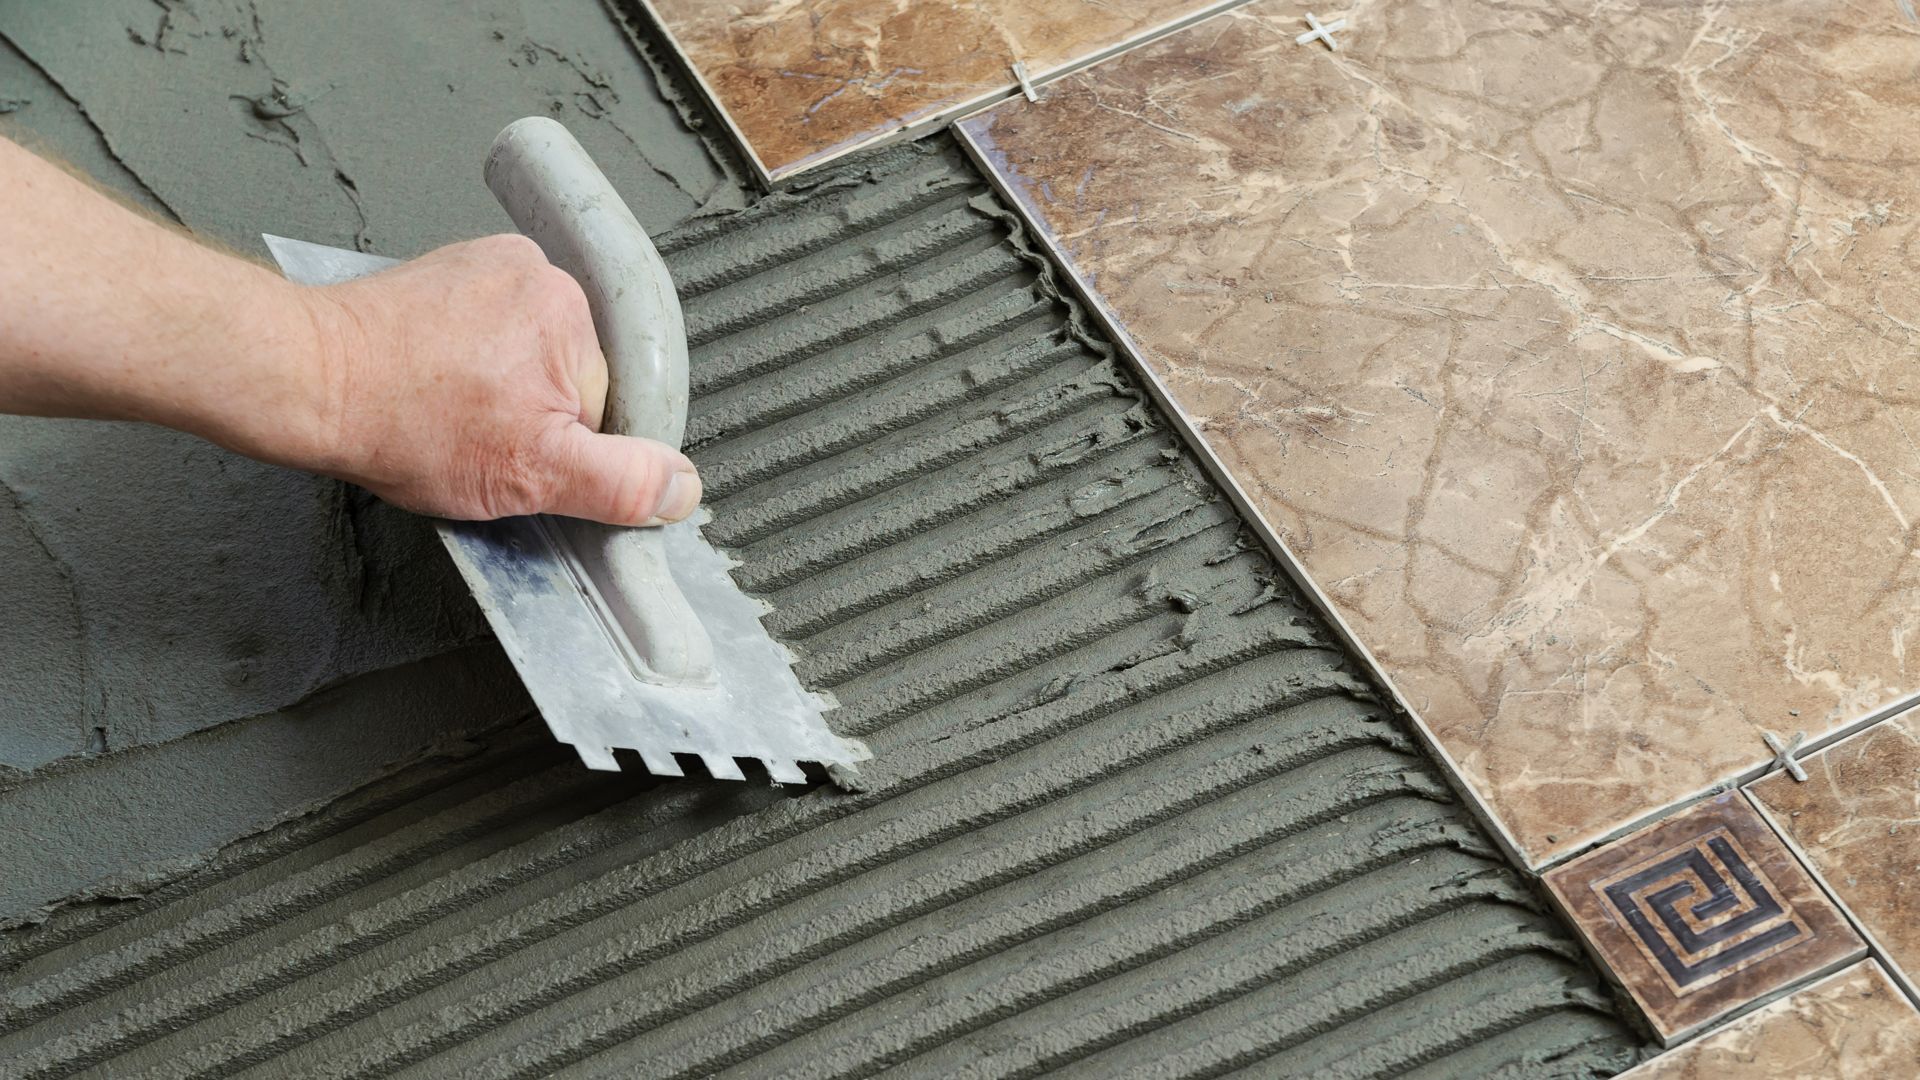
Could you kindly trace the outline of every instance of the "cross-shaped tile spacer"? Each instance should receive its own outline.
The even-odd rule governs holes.
[[[1012,71],[1024,95],[1029,102],[1037,103],[1040,99],[1036,88],[1031,81],[1028,71],[1023,61],[1015,61],[1012,65]]]
[[[1807,782],[1808,776],[1804,769],[1794,758],[1805,737],[1805,732],[1795,732],[1789,741],[1783,745],[1777,737],[1770,732],[1763,732],[1763,737],[1768,746],[1775,754],[1775,765],[1785,769],[1796,782]]]
[[[1323,26],[1312,12],[1307,12],[1306,20],[1311,28],[1309,32],[1299,35],[1296,39],[1297,44],[1309,44],[1316,40],[1323,40],[1330,49],[1337,50],[1339,46],[1332,36],[1332,32],[1344,29],[1347,21],[1342,17]]]

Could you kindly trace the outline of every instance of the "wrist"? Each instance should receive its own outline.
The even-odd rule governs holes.
[[[228,305],[235,318],[225,337],[235,346],[235,354],[212,370],[223,373],[206,392],[193,396],[202,411],[176,425],[257,460],[350,479],[345,423],[349,413],[350,364],[366,339],[356,312],[329,288],[297,285],[263,271],[246,293],[251,302]]]
[[[184,430],[242,454],[272,463],[317,471],[332,471],[338,456],[342,361],[349,354],[347,318],[318,290],[291,283],[264,268],[203,249],[192,249],[183,267],[170,276],[180,287],[162,294],[143,320],[148,326],[172,329],[145,339],[153,348],[119,377],[106,379],[98,394],[101,415],[146,421]]]
[[[349,450],[353,444],[348,428],[355,356],[363,356],[369,339],[364,314],[332,288],[291,285],[290,321],[298,327],[288,360],[282,365],[293,386],[282,429],[267,433],[288,464],[330,475],[353,479]]]

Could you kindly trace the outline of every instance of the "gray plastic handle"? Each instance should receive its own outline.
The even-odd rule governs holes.
[[[609,393],[602,429],[611,433],[648,437],[678,448],[684,435],[689,393],[685,321],[666,266],[637,220],[590,157],[564,126],[548,117],[529,117],[510,124],[496,139],[483,167],[486,184],[522,233],[535,241],[554,265],[570,273],[584,289],[609,370]]]
[[[553,264],[571,274],[584,290],[609,371],[609,390],[602,431],[655,439],[677,448],[684,435],[689,393],[685,322],[667,268],[639,223],[583,148],[561,124],[542,116],[512,122],[496,139],[483,166],[486,183],[522,233],[534,240]],[[571,550],[576,569],[620,637],[623,652],[640,680],[671,686],[711,686],[716,683],[712,641],[671,574],[661,528],[614,528],[592,522],[555,518],[552,524]],[[685,522],[668,528],[694,528]]]

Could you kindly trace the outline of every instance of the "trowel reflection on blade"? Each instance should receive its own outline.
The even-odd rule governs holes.
[[[800,762],[816,762],[842,786],[856,786],[852,763],[871,757],[864,743],[836,735],[823,720],[821,701],[798,683],[789,654],[759,623],[764,606],[741,592],[728,573],[730,565],[698,532],[704,514],[659,528],[627,529],[547,516],[439,523],[439,532],[555,737],[573,746],[590,769],[618,770],[613,749],[633,749],[655,775],[685,775],[674,754],[697,755],[713,778],[746,780],[737,758],[759,760],[778,783],[807,783]],[[604,430],[680,444],[685,425],[688,385],[684,323],[666,267],[632,214],[566,129],[552,120],[530,117],[504,129],[486,159],[485,180],[518,227],[582,284],[609,367],[610,385]],[[396,260],[266,235],[265,241],[286,277],[309,285],[332,284],[386,269]]]

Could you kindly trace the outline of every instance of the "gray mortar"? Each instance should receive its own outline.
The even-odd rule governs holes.
[[[412,665],[372,673],[335,693],[322,693],[272,715],[200,731],[170,742],[128,750],[109,770],[82,759],[47,766],[0,800],[0,836],[4,836],[6,874],[0,877],[0,923],[44,920],[49,902],[118,901],[137,896],[211,859],[230,841],[313,811],[403,762],[467,751],[477,717],[517,714],[531,708],[495,644],[485,641]]]
[[[349,494],[141,428],[18,421],[0,429],[0,552],[26,627],[0,625],[0,650],[30,659],[0,677],[31,722],[0,738],[0,760],[42,766],[0,794],[0,853],[27,872],[0,902],[34,906],[63,895],[147,893],[147,900],[72,905],[0,940],[0,1072],[57,1075],[89,1062],[134,1074],[703,1075],[843,1075],[894,1065],[924,1076],[1142,1072],[1155,1060],[1192,1074],[1368,1075],[1413,1064],[1427,1078],[1608,1076],[1639,1055],[1568,935],[1490,848],[1410,737],[1281,579],[982,183],[945,140],[873,153],[743,213],[738,169],[709,155],[693,99],[657,90],[593,0],[383,7],[361,20],[324,5],[126,0],[73,7],[0,0],[0,98],[10,120],[120,191],[248,251],[262,229],[399,254],[501,227],[471,159],[506,119],[556,106],[652,228],[685,223],[662,240],[697,338],[690,448],[709,480],[714,526],[810,683],[842,703],[831,720],[879,752],[853,795],[584,775],[531,724],[465,742],[310,815],[314,803],[426,745],[518,714],[525,705],[487,648],[428,659],[476,636],[473,611],[419,523]],[[120,522],[156,512],[162,527],[131,538]],[[267,834],[224,847],[238,833],[297,814]],[[81,757],[98,726],[113,754]]]
[[[0,955],[13,989],[0,997],[0,1071],[56,1076],[93,1063],[137,1075],[689,1076],[964,1075],[1219,1073],[1242,1067],[1273,1075],[1597,1077],[1626,1068],[1641,1053],[1567,932],[1491,848],[1404,727],[1291,590],[1100,340],[1085,330],[954,146],[939,140],[870,156],[806,193],[775,195],[746,213],[704,218],[660,239],[694,325],[710,328],[694,355],[690,451],[712,481],[713,538],[742,561],[736,576],[773,606],[767,625],[794,648],[803,680],[840,702],[830,721],[875,747],[857,794],[679,781],[622,791],[552,759],[438,795],[380,796],[259,841],[261,854],[109,917],[64,912]],[[524,732],[477,757],[475,769],[511,770],[527,756]],[[955,210],[997,226],[977,242]],[[930,252],[925,235],[964,237]]]
[[[527,704],[489,647],[454,665],[436,659],[486,640],[485,626],[426,524],[341,484],[250,462],[177,433],[142,426],[0,417],[0,703],[0,920],[24,916],[67,894],[137,892],[167,867],[339,793],[459,732],[485,730],[520,715]],[[245,253],[260,254],[260,231],[401,255],[511,227],[479,179],[482,155],[503,124],[528,113],[561,118],[602,163],[643,222],[654,231],[745,204],[745,194],[655,85],[618,20],[596,0],[338,6],[294,0],[114,0],[84,4],[0,1],[0,130],[79,169],[132,203]],[[439,693],[439,707],[399,707],[398,698]],[[243,721],[262,730],[192,738]],[[243,795],[205,796],[250,778]],[[55,849],[36,849],[33,837],[65,837]]]
[[[109,153],[189,227],[257,255],[262,231],[404,257],[455,239],[512,228],[479,180],[480,158],[503,125],[524,115],[547,114],[567,124],[608,173],[648,230],[665,230],[701,210],[742,205],[741,191],[714,163],[640,64],[624,32],[597,0],[561,0],[527,5],[501,0],[452,5],[314,4],[291,0],[117,0],[79,5],[0,0],[0,34],[91,121]],[[31,109],[13,116],[31,128]]]

